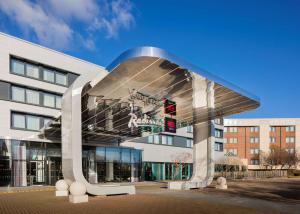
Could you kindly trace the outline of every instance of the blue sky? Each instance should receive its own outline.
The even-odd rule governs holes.
[[[123,51],[133,47],[149,45],[160,47],[245,89],[255,94],[261,98],[261,107],[256,110],[240,114],[234,117],[300,117],[300,2],[296,0],[205,0],[184,1],[160,0],[142,1],[116,0],[112,1],[100,0],[54,0],[36,1],[0,0],[0,30],[10,34],[66,53],[100,65],[106,66]]]

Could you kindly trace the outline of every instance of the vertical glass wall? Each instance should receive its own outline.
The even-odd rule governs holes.
[[[62,178],[61,161],[61,144],[46,143],[15,140],[0,139],[0,186],[19,186],[42,185],[54,185],[56,181]]]
[[[170,180],[187,180],[191,178],[192,174],[192,164],[186,163],[160,163],[148,162],[144,162],[143,165],[144,176],[144,180],[149,181]]]
[[[83,147],[83,172],[86,179],[91,183],[114,182],[135,182],[141,180],[141,151],[129,148],[115,147]]]

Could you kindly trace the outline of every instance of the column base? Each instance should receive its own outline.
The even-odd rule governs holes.
[[[63,191],[55,191],[55,195],[56,197],[67,196],[69,195],[69,191],[67,190]]]
[[[86,195],[74,196],[76,195],[69,195],[69,202],[72,203],[83,203],[88,202],[88,195],[84,194]]]

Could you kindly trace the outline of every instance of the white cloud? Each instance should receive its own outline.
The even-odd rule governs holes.
[[[107,9],[103,10],[104,14],[102,16],[98,17],[95,18],[93,23],[90,29],[95,30],[101,29],[106,31],[107,35],[108,38],[117,37],[119,29],[122,28],[129,29],[134,23],[134,17],[131,12],[132,10],[132,5],[130,1],[124,0],[114,0],[116,1],[112,1],[109,5],[107,2],[102,5]]]
[[[0,0],[0,9],[8,16],[18,24],[25,30],[32,30],[35,34],[39,42],[48,46],[61,49],[67,47],[72,37],[73,32],[71,28],[64,22],[46,13],[39,5],[31,3],[27,1],[13,0],[5,1],[7,0]]]
[[[53,13],[64,19],[70,19],[74,18],[80,21],[85,21],[85,22],[93,20],[94,17],[98,15],[99,11],[99,9],[96,0],[48,0],[44,2],[45,6],[45,8],[49,8],[51,11]]]
[[[93,49],[95,48],[94,34],[97,35],[101,32],[103,32],[107,38],[116,38],[118,35],[121,28],[128,29],[134,24],[134,17],[132,13],[132,3],[128,0],[115,0],[111,1],[103,0],[48,0],[42,1],[16,0],[0,0],[0,10],[9,17],[12,21],[16,22],[23,31],[31,33],[33,32],[39,43],[53,48],[62,49],[68,48],[72,42],[80,42],[84,48]],[[78,31],[77,22],[82,29]],[[86,38],[82,35],[87,35]]]

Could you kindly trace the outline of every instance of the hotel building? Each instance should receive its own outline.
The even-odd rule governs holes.
[[[237,157],[243,160],[246,165],[248,165],[248,169],[260,169],[260,154],[263,153],[267,154],[273,147],[284,149],[289,153],[300,152],[300,118],[259,118],[255,119],[249,118],[243,119],[224,119],[224,154],[229,154]]]
[[[212,158],[217,159],[223,156],[223,119],[215,119],[259,107],[259,101],[246,93],[226,82],[221,84],[215,76],[202,71],[196,74],[190,71],[196,68],[177,60],[160,49],[150,48],[142,48],[127,52],[106,68],[17,38],[1,33],[0,34],[0,186],[52,185],[66,175],[72,177],[69,173],[72,167],[79,167],[85,179],[91,184],[106,182],[132,182],[144,180],[188,180],[195,177],[202,170],[210,174],[213,166],[205,160],[201,168],[192,163],[198,162],[200,147],[206,159]],[[284,132],[283,127],[287,125],[279,123],[271,137],[280,135],[283,140],[290,136],[290,141],[297,141],[299,137]],[[80,166],[73,166],[79,163],[67,155],[74,155],[75,142],[78,138],[71,138],[80,132],[80,138]],[[87,78],[90,83],[81,87],[80,102],[73,102],[78,91],[75,87]],[[238,132],[244,126],[242,122],[234,122],[230,123],[225,120],[225,126],[239,127]],[[250,147],[245,149],[240,146],[235,154],[244,156],[250,152]],[[110,97],[107,95],[114,92],[114,85],[125,86]],[[194,123],[209,124],[203,127],[197,126],[196,133]],[[194,143],[195,137],[202,140],[202,145]],[[147,75],[136,76],[149,68]],[[196,180],[190,185],[205,185]],[[137,78],[127,84],[128,76]],[[138,86],[147,90],[133,92]],[[149,117],[149,112],[156,115],[157,120]],[[157,52],[157,56],[152,55],[146,56],[149,49],[152,54]],[[175,111],[165,111],[176,105]],[[250,137],[260,137],[255,131]],[[148,87],[156,81],[155,87]],[[158,89],[162,89],[157,94],[153,92]],[[135,119],[139,115],[145,119]],[[226,132],[225,139],[231,136]],[[200,129],[205,131],[199,136]],[[230,150],[227,142],[225,149]],[[280,141],[275,141],[281,145],[285,145]],[[166,101],[171,103],[166,108]],[[125,97],[131,98],[124,102]],[[240,138],[233,133],[233,137]],[[131,70],[137,73],[130,74]],[[204,100],[198,99],[206,96]],[[192,99],[199,101],[193,103]]]

